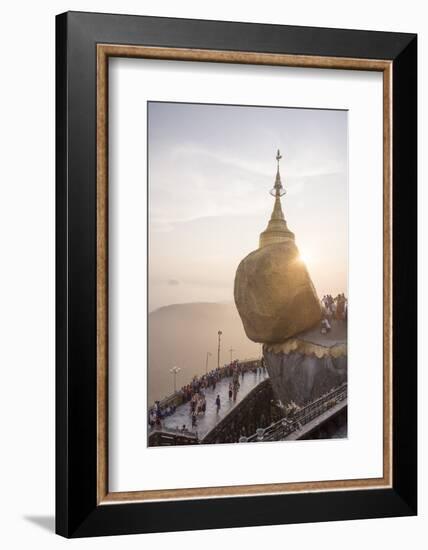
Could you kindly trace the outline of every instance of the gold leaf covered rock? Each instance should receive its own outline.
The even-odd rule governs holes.
[[[235,302],[248,338],[256,342],[265,343],[279,343],[313,326],[321,320],[321,307],[313,285],[305,265],[300,259],[298,250],[293,240],[267,245],[251,253],[240,262],[235,277],[234,294]]]

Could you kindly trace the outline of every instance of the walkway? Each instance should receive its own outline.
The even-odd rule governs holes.
[[[302,439],[306,437],[313,431],[326,422],[335,416],[340,412],[347,407],[347,397],[334,406],[312,420],[306,424],[302,426],[302,428],[293,432],[284,438],[285,441],[293,441]]]
[[[191,426],[190,407],[190,402],[178,406],[174,414],[166,418],[163,422],[163,429],[170,430],[181,429],[184,424],[187,430],[192,431],[197,431],[200,440],[241,401],[245,398],[248,393],[268,376],[267,370],[264,372],[259,368],[257,373],[251,372],[246,372],[243,377],[239,375],[240,387],[237,396],[236,401],[230,400],[228,395],[229,387],[232,378],[228,377],[221,379],[214,391],[211,387],[205,391],[207,405],[205,414],[198,415],[198,426],[192,430]],[[217,415],[215,402],[217,395],[220,395],[221,405],[219,413]]]

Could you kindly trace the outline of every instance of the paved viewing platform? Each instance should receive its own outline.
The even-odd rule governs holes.
[[[266,369],[258,368],[256,372],[246,371],[243,378],[241,374],[239,376],[240,387],[235,400],[229,398],[229,384],[232,380],[232,377],[226,377],[221,379],[217,384],[215,390],[211,387],[205,390],[206,404],[206,412],[197,416],[197,426],[192,429],[191,412],[190,401],[178,406],[173,415],[166,417],[162,422],[162,430],[175,432],[178,427],[179,431],[184,425],[189,432],[197,433],[200,440],[210,431],[237,405],[258,385],[264,380],[269,377]],[[221,406],[218,414],[215,401],[218,394],[220,396]]]

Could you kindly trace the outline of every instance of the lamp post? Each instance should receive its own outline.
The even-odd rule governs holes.
[[[182,369],[174,365],[174,367],[170,369],[170,374],[171,372],[174,376],[174,395],[177,391],[176,386],[176,379],[178,372]]]
[[[220,359],[221,341],[222,332],[220,329],[218,332],[218,357],[217,366],[219,369],[220,365]]]
[[[208,372],[208,364],[209,358],[212,354],[209,352],[207,352],[206,357],[206,375]]]
[[[232,363],[233,356],[232,355],[235,350],[231,347],[229,350],[230,354],[230,363]]]

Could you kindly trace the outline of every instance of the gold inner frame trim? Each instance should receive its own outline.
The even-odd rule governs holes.
[[[392,262],[392,77],[393,63],[389,61],[331,57],[175,48],[97,44],[97,234],[97,503],[102,506],[111,503],[190,499],[231,497],[285,493],[385,488],[392,486]],[[383,73],[383,321],[383,476],[378,478],[246,485],[233,486],[118,492],[109,492],[108,483],[108,61],[109,57],[120,57],[226,63],[351,70],[376,71]]]

